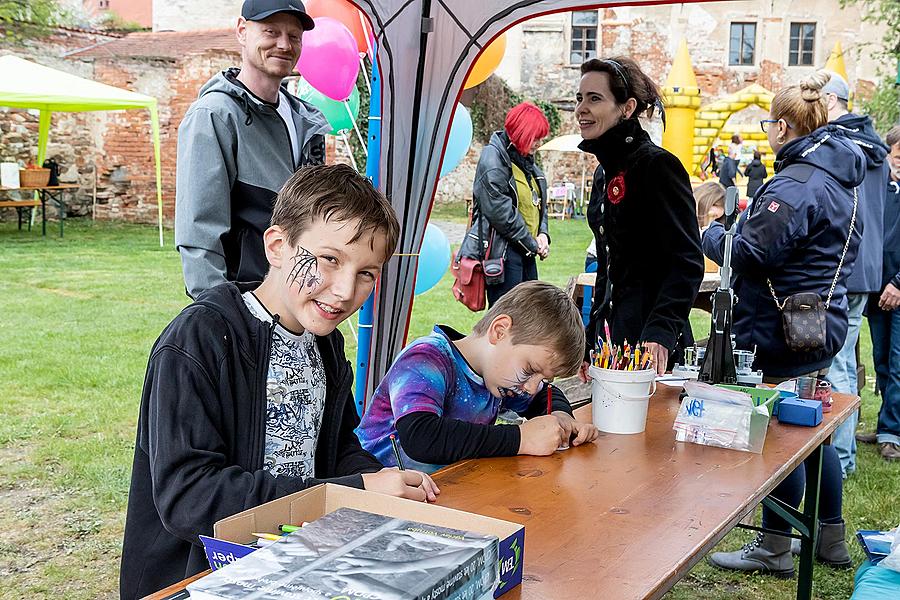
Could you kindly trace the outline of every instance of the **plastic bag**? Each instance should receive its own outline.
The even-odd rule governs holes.
[[[891,550],[890,554],[877,564],[895,571],[900,572],[900,526],[899,526],[893,530],[894,537],[891,546]]]
[[[762,451],[768,419],[768,412],[764,406],[755,407],[750,396],[746,393],[729,390],[694,381],[687,381],[684,386],[687,395],[682,402],[673,425],[676,435],[676,441],[692,443],[758,453]]]

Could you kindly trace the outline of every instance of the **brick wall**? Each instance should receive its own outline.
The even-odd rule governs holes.
[[[63,166],[62,179],[68,182],[79,182],[83,187],[76,203],[71,209],[71,214],[84,214],[90,210],[90,191],[93,180],[93,163],[96,150],[95,135],[97,120],[91,113],[58,113],[53,115],[48,146],[48,156],[56,157]],[[98,32],[59,29],[38,37],[25,37],[30,33],[18,27],[0,27],[0,54],[13,54],[38,63],[85,77],[92,77],[92,68],[89,64],[65,59],[63,55],[76,49],[110,40],[115,37]],[[0,161],[18,161],[22,166],[37,159],[38,122],[38,112],[0,107]],[[10,209],[0,210],[0,218],[9,218],[15,213]]]
[[[120,219],[135,222],[155,222],[157,213],[154,158],[149,113],[146,109],[81,113],[53,113],[47,155],[56,158],[62,166],[61,181],[81,184],[75,200],[67,209],[70,216],[94,215],[97,219]],[[118,87],[149,95],[158,98],[163,183],[162,190],[165,221],[171,225],[174,215],[176,142],[178,125],[203,84],[215,73],[240,61],[235,52],[213,51],[189,55],[181,60],[142,58],[112,57],[83,60],[65,57],[68,53],[107,41],[110,37],[95,33],[58,31],[41,39],[5,38],[0,31],[0,52],[9,52],[35,62]],[[25,164],[36,159],[38,132],[38,115],[36,111],[0,108],[0,161],[13,160]],[[0,211],[0,218],[10,218],[10,211]]]
[[[196,98],[200,87],[216,73],[236,63],[239,58],[216,52],[190,56],[178,61],[140,58],[118,59],[95,59],[94,76],[96,80],[156,97],[159,103],[163,208],[165,222],[170,224],[174,218],[176,154],[177,150],[177,128],[189,106]],[[134,222],[154,222],[157,214],[155,176],[149,113],[145,110],[106,112],[96,133],[98,146],[96,155],[97,187],[95,217],[102,219],[121,219]]]

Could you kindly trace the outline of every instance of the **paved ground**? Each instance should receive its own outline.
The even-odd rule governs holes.
[[[466,227],[464,224],[445,221],[432,221],[430,222],[443,231],[452,247],[460,244],[466,232]]]

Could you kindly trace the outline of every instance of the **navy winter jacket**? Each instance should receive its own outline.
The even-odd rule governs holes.
[[[881,287],[878,291],[876,298],[889,283],[900,289],[900,184],[892,179],[887,183],[887,196],[885,200],[883,266]]]
[[[735,275],[732,283],[738,299],[734,309],[734,330],[738,349],[757,350],[755,367],[774,377],[792,377],[826,368],[843,344],[847,329],[846,281],[854,263],[861,236],[859,222],[855,228],[826,315],[827,334],[824,350],[807,353],[794,352],[787,348],[780,314],[766,282],[770,279],[779,300],[800,292],[817,292],[825,302],[847,240],[853,207],[853,190],[862,183],[865,173],[865,159],[861,150],[847,136],[842,127],[830,124],[787,144],[778,153],[775,165],[776,175],[761,188],[752,204],[741,216],[733,242],[732,265]],[[721,265],[724,249],[724,227],[714,221],[703,237],[703,250],[709,258]]]
[[[882,142],[874,128],[870,117],[848,113],[832,122],[844,129],[844,133],[863,151],[866,162],[865,178],[858,191],[859,203],[857,218],[863,225],[862,239],[856,261],[847,281],[847,293],[868,293],[881,291],[882,255],[885,241],[883,233],[884,227],[883,219],[886,190],[885,182],[889,179],[889,166],[886,160],[888,149]]]

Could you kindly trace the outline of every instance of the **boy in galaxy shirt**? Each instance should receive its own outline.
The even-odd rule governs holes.
[[[431,473],[450,463],[474,457],[513,456],[518,454],[549,455],[562,445],[578,445],[595,440],[599,431],[591,424],[576,422],[564,393],[546,381],[575,373],[580,366],[584,344],[584,330],[578,309],[563,290],[542,281],[528,281],[517,286],[501,298],[474,327],[471,335],[464,336],[446,326],[436,326],[432,335],[418,339],[402,351],[375,392],[371,404],[356,431],[362,445],[385,465],[396,465],[390,439],[393,434],[399,442],[404,466]],[[530,420],[520,425],[494,425],[500,411],[509,409]],[[547,415],[548,396],[552,414]]]

